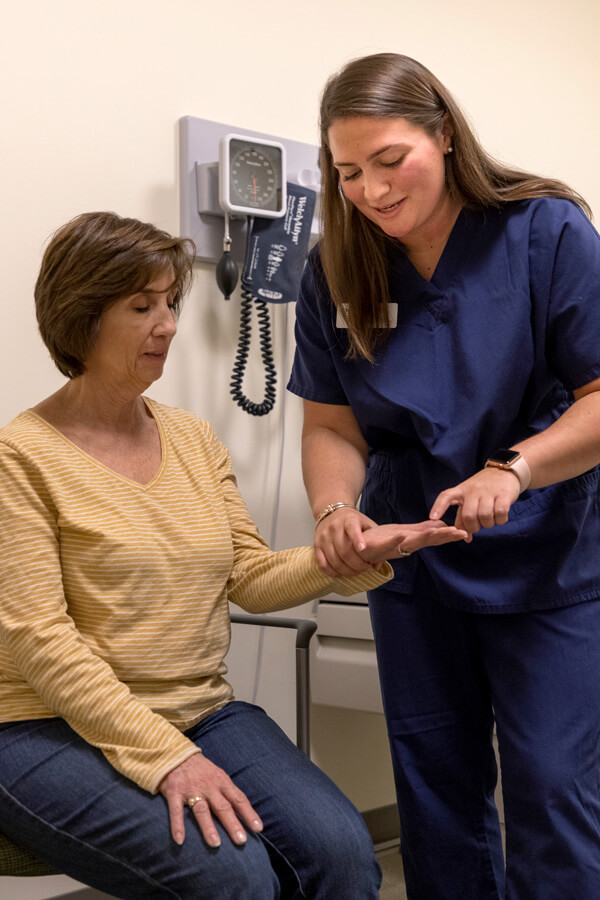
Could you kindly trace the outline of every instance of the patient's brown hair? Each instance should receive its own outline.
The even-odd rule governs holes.
[[[195,248],[192,240],[174,237],[150,224],[131,218],[123,218],[112,212],[91,212],[77,216],[54,233],[44,254],[34,292],[38,325],[42,337],[58,369],[69,379],[80,375],[85,371],[85,360],[95,341],[100,317],[103,311],[121,298],[136,294],[165,272],[173,272],[174,306],[178,309],[191,283]]]

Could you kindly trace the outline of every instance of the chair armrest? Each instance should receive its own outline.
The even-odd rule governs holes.
[[[271,616],[262,614],[258,615],[231,613],[230,618],[232,623],[291,628],[297,629],[296,648],[304,649],[308,649],[310,641],[317,628],[317,624],[314,620]]]
[[[232,623],[296,629],[296,746],[310,758],[310,684],[309,651],[310,641],[317,629],[317,624],[314,620],[271,616],[267,615],[255,615],[231,613],[230,618]]]

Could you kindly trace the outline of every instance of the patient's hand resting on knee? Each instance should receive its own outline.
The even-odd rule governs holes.
[[[192,811],[208,845],[217,848],[221,841],[213,820],[213,814],[217,817],[235,844],[244,844],[247,838],[242,822],[253,832],[262,831],[262,821],[244,794],[224,771],[198,752],[183,762],[164,777],[159,786],[159,790],[167,800],[173,839],[181,845],[185,838],[184,812],[190,800],[194,801]]]

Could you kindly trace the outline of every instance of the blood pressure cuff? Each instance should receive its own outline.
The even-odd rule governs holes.
[[[316,200],[316,191],[287,182],[287,207],[284,215],[278,218],[254,218],[249,229],[246,258],[242,278],[243,285],[255,296],[274,303],[295,302],[298,295],[301,277],[308,251],[310,235]]]

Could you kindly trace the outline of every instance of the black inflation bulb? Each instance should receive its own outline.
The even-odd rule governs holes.
[[[225,299],[229,300],[231,295],[235,288],[238,280],[238,266],[232,257],[230,252],[226,250],[219,261],[216,268],[216,278],[218,286]]]

